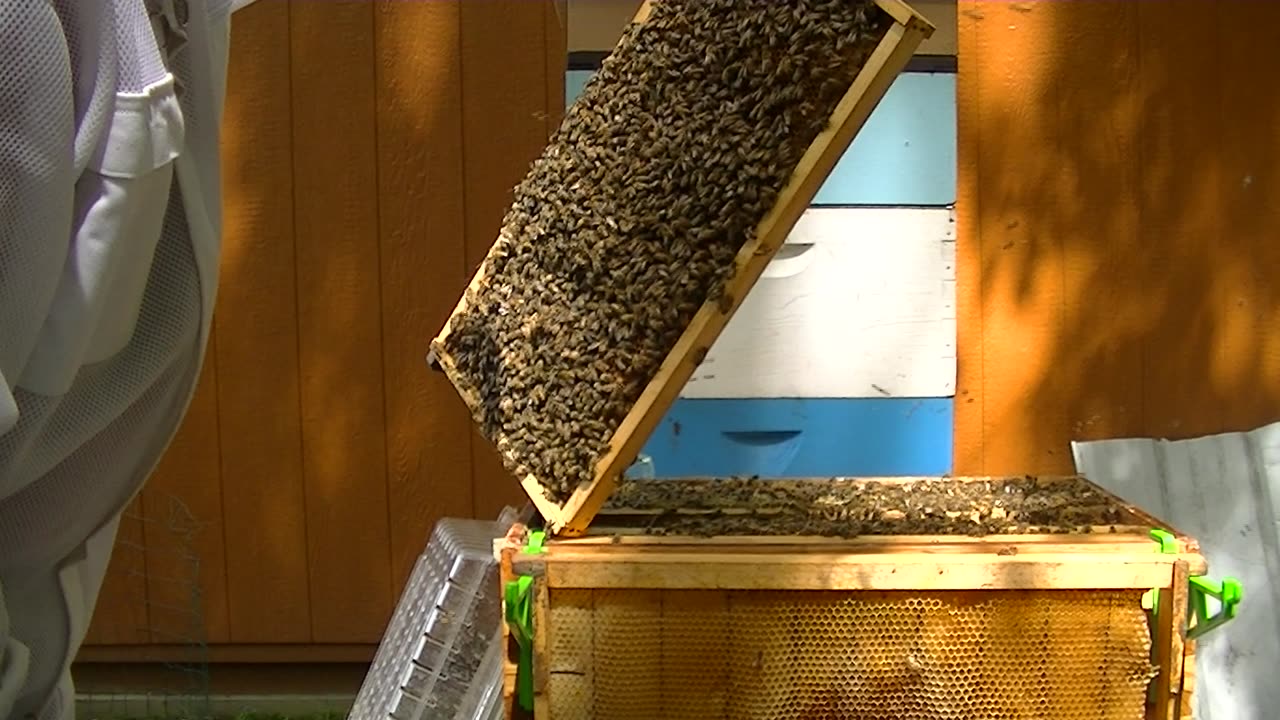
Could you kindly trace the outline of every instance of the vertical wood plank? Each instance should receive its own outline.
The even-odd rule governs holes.
[[[306,511],[301,465],[293,199],[288,2],[256,3],[237,13],[233,29],[224,132],[224,221],[223,274],[217,311],[221,331],[217,347],[219,412],[231,638],[233,642],[306,642],[311,639],[307,568]]]
[[[293,159],[297,261],[300,382],[312,637],[314,642],[335,643],[378,642],[392,610],[389,541],[378,230],[377,161],[374,72],[374,5],[363,0],[340,2],[291,2],[290,17]]]
[[[981,182],[977,221],[981,257],[982,341],[979,349],[966,349],[966,358],[979,357],[983,368],[982,402],[983,472],[1010,473],[1058,472],[1068,468],[1066,403],[1067,387],[1040,382],[1057,371],[1059,360],[1051,355],[1055,339],[1062,330],[1065,289],[1063,279],[1064,241],[1053,226],[1054,204],[1062,201],[1071,184],[1064,181],[1052,150],[1068,140],[1074,113],[1060,112],[1053,72],[1070,48],[1055,35],[1056,22],[1071,10],[1051,2],[1020,4],[978,2],[976,23],[983,41],[971,46],[984,52],[961,60],[980,66],[978,95],[983,114],[976,130],[981,151]]]
[[[1148,260],[1143,244],[1155,236],[1144,225],[1140,136],[1143,104],[1142,79],[1138,70],[1140,19],[1136,4],[1039,2],[1012,4],[965,2],[959,6],[959,263],[957,283],[959,375],[955,423],[955,470],[962,473],[1055,473],[1071,471],[1070,440],[1138,434],[1143,428],[1145,339],[1157,301],[1142,269]]]
[[[1179,720],[1182,714],[1184,679],[1183,675],[1189,604],[1189,569],[1186,561],[1178,561],[1175,565],[1173,577],[1172,600],[1173,609],[1169,672],[1170,680],[1171,705],[1167,720]]]
[[[209,342],[199,382],[186,416],[143,493],[147,513],[145,526],[147,587],[151,643],[159,644],[223,643],[230,640],[218,417],[217,328]]]
[[[1195,640],[1187,640],[1184,644],[1183,673],[1183,684],[1181,694],[1181,714],[1183,720],[1192,720],[1195,715],[1195,689],[1196,685],[1195,662]]]
[[[1268,50],[1280,37],[1280,7],[1244,2],[1206,4],[1184,0],[1152,6],[1140,3],[962,3],[960,80],[961,170],[960,385],[956,416],[956,471],[970,473],[1059,472],[1070,468],[1057,458],[1070,440],[1133,435],[1181,438],[1256,427],[1280,417],[1280,340],[1270,329],[1280,322],[1280,285],[1271,280],[1280,249],[1269,237],[1280,219],[1273,193],[1280,102],[1256,90],[1265,80]],[[1016,201],[1015,181],[1041,197],[1038,205]],[[1034,252],[1046,237],[1061,245],[1056,252]],[[1047,301],[1060,284],[1063,304]]]
[[[1209,372],[1215,345],[1217,277],[1226,258],[1217,251],[1225,234],[1218,204],[1223,161],[1221,147],[1223,133],[1219,118],[1222,77],[1220,73],[1221,6],[1186,0],[1176,0],[1147,8],[1138,3],[1142,32],[1139,59],[1145,106],[1139,149],[1142,166],[1142,210],[1146,278],[1158,309],[1152,313],[1143,351],[1150,358],[1144,379],[1145,435],[1174,438],[1221,431],[1224,417]]]
[[[1180,716],[1182,696],[1182,673],[1188,602],[1188,564],[1184,559],[1175,562],[1171,587],[1161,590],[1156,615],[1160,620],[1155,636],[1155,662],[1160,674],[1155,681],[1155,717],[1161,720],[1177,720]]]
[[[88,645],[140,645],[149,642],[145,541],[142,522],[144,511],[143,497],[139,496],[126,509],[121,519],[113,552],[97,601],[94,615],[83,644]]]
[[[546,15],[552,0],[484,0],[461,3],[461,53],[463,99],[466,274],[470,278],[495,240],[515,187],[545,146],[550,115],[548,82],[564,83],[564,68],[560,69],[554,79],[548,77],[547,23]],[[471,432],[475,517],[494,518],[504,504],[522,504],[524,496],[517,481],[502,466],[495,447],[477,431]]]
[[[1280,264],[1280,242],[1276,242],[1280,221],[1280,111],[1280,95],[1259,89],[1269,87],[1276,47],[1280,47],[1280,3],[1226,2],[1223,24],[1219,25],[1221,104],[1218,110],[1221,126],[1219,150],[1224,167],[1232,169],[1219,184],[1221,215],[1232,230],[1221,237],[1214,257],[1225,266],[1218,287],[1223,289],[1217,308],[1221,321],[1220,339],[1221,361],[1234,370],[1227,384],[1230,414],[1223,430],[1247,431],[1280,418],[1280,333],[1280,283],[1275,276]],[[1246,41],[1240,37],[1246,27],[1250,34]]]
[[[388,486],[392,583],[398,594],[438,517],[472,515],[470,416],[442,374],[430,372],[425,361],[428,342],[445,322],[467,282],[464,240],[462,94],[459,62],[460,2],[404,2],[385,0],[376,4],[375,41],[376,55],[378,190],[380,225],[384,374],[388,452]]]
[[[983,435],[984,379],[982,346],[984,337],[982,283],[981,202],[982,158],[981,129],[983,114],[982,94],[984,67],[982,59],[992,52],[984,30],[982,8],[987,4],[978,0],[960,0],[957,6],[957,52],[959,60],[957,71],[957,165],[956,244],[957,382],[953,416],[953,469],[957,475],[978,475],[984,472]]]
[[[1038,188],[1048,194],[1031,222],[1061,241],[1063,248],[1061,271],[1064,297],[1060,329],[1048,347],[1044,373],[1035,389],[1038,395],[1061,387],[1066,420],[1065,433],[1044,451],[1056,459],[1045,469],[1072,470],[1069,441],[1132,436],[1142,431],[1143,332],[1152,308],[1147,280],[1142,276],[1144,231],[1140,216],[1141,166],[1137,156],[1142,95],[1138,67],[1138,11],[1136,3],[1078,3],[1055,16],[1053,34],[1062,52],[1054,57],[1051,75],[1055,91],[1042,109],[1053,128],[1051,142],[1040,154],[1053,184]]]
[[[556,632],[549,622],[551,617],[549,591],[545,578],[541,581],[535,581],[533,586],[534,592],[532,616],[534,628],[533,641],[533,657],[538,658],[546,658],[549,645],[549,634]],[[535,718],[551,718],[551,697],[550,668],[547,663],[534,662],[532,670],[533,678],[534,709],[533,714]]]

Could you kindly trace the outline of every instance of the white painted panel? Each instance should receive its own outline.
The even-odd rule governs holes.
[[[956,377],[955,242],[953,211],[945,208],[819,208],[808,209],[682,392],[687,398],[810,398],[945,397],[954,395]]]
[[[1280,511],[1280,430],[1279,422],[1249,433],[1231,433],[1175,442],[1141,439],[1072,443],[1077,469],[1095,482],[1198,539],[1208,562],[1210,578],[1235,577],[1243,585],[1243,601],[1236,619],[1201,638],[1197,648],[1196,719],[1201,720],[1273,720],[1280,715],[1280,682],[1275,681],[1280,659]]]

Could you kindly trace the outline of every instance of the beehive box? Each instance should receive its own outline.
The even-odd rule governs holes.
[[[554,533],[581,534],[717,337],[914,51],[935,28],[899,0],[653,0],[643,5],[616,47],[567,112],[562,124],[518,188],[495,243],[428,353],[431,364],[447,374],[485,437],[493,443]]]
[[[1191,714],[1183,675],[1188,576],[1206,571],[1195,541],[1078,477],[782,480],[743,479],[625,481],[583,537],[549,540],[541,553],[521,552],[519,537],[508,538],[500,554],[506,576],[532,576],[535,718],[557,720],[632,718],[700,718],[908,720],[1171,720]],[[1156,527],[1174,533],[1177,553],[1163,552],[1149,534]],[[1154,612],[1144,609],[1143,597],[1160,589]]]

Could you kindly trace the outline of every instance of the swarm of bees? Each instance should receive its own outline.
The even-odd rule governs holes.
[[[518,188],[480,281],[467,292],[465,309],[452,318],[449,332],[432,352],[448,357],[483,433],[495,443],[511,473],[538,477],[553,501],[564,501],[580,484],[591,481],[614,433],[702,304],[717,299],[734,269],[736,255],[774,204],[797,165],[893,21],[871,0],[656,0],[645,23],[630,25],[617,48],[590,81]]]

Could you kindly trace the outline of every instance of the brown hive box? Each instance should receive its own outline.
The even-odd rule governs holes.
[[[970,478],[625,480],[583,537],[547,540],[542,552],[525,552],[520,530],[498,545],[504,577],[531,576],[535,718],[755,718],[1143,720],[1191,717],[1191,656],[1185,640],[1189,576],[1206,572],[1195,541],[1078,477],[1056,478]],[[1159,528],[1175,536],[1175,552],[1163,551],[1149,534]],[[509,717],[521,716],[507,685]],[[1156,606],[1145,610],[1143,600],[1155,588]]]
[[[552,536],[541,553],[522,553],[520,532],[498,544],[505,580],[532,578],[532,668],[538,719],[837,718],[909,720],[1171,718],[1190,707],[1184,682],[1187,577],[1205,570],[1196,543],[1079,478],[712,480],[625,481],[620,478],[905,63],[934,27],[898,0],[653,0],[644,5],[516,192],[498,238],[430,350],[431,364],[444,372],[528,495]],[[1148,535],[1154,527],[1175,532],[1176,552],[1163,554]],[[1160,588],[1154,616],[1143,608],[1142,598]],[[508,664],[508,700],[516,666]]]

